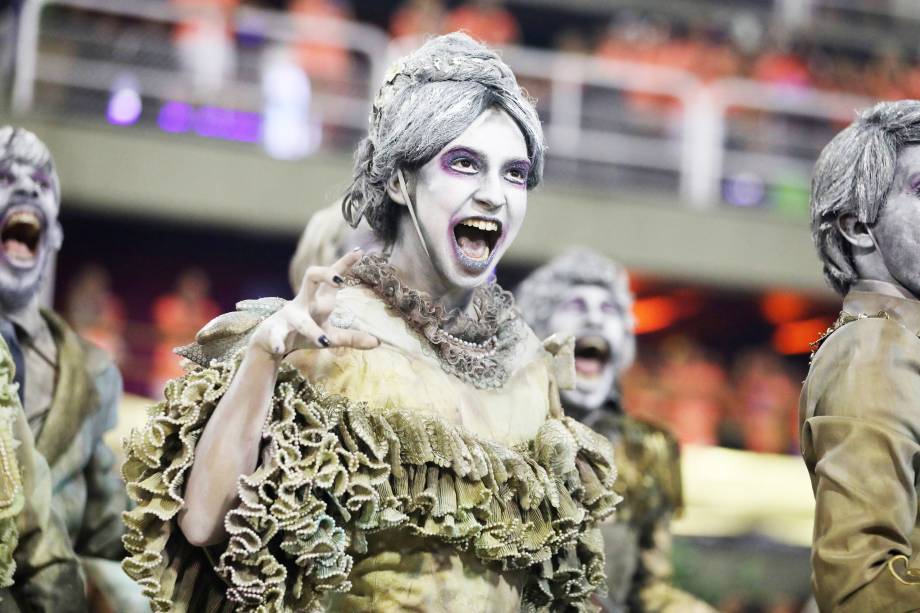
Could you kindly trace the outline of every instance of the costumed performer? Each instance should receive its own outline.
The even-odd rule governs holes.
[[[0,332],[15,362],[20,397],[39,452],[44,456],[51,470],[54,509],[61,515],[91,588],[107,606],[116,610],[141,612],[149,610],[136,585],[122,571],[119,564],[125,554],[121,541],[124,528],[121,515],[127,508],[127,496],[115,464],[115,455],[102,438],[104,433],[116,425],[118,404],[122,394],[121,375],[107,353],[77,335],[57,313],[41,305],[43,283],[51,263],[62,245],[63,231],[58,219],[60,207],[60,184],[52,156],[42,141],[25,129],[8,126],[0,127],[0,307]]]
[[[167,386],[165,401],[152,410],[149,425],[129,440],[124,472],[137,506],[128,516],[126,569],[144,586],[156,610],[304,610],[314,607],[334,611],[560,611],[590,609],[590,596],[603,586],[603,543],[596,525],[611,515],[617,498],[611,445],[585,426],[562,415],[554,373],[558,368],[571,378],[572,360],[547,352],[515,311],[511,294],[486,281],[522,226],[529,190],[540,182],[544,158],[543,134],[534,107],[498,55],[461,33],[437,37],[393,66],[374,103],[368,137],[359,145],[353,182],[343,200],[344,215],[354,227],[364,218],[387,248],[386,255],[351,252],[330,267],[308,268],[296,299],[246,301],[205,327],[181,353],[199,365]]]
[[[824,148],[815,166],[811,197],[812,232],[827,282],[844,298],[839,318],[818,343],[800,399],[801,451],[811,478],[816,503],[812,553],[812,587],[820,610],[840,612],[914,611],[920,609],[920,518],[918,507],[920,480],[920,264],[920,101],[883,102],[865,111]]]
[[[529,275],[515,291],[518,308],[535,333],[543,337],[555,333],[557,343],[574,342],[576,385],[561,392],[564,411],[608,438],[614,444],[618,471],[615,489],[624,499],[617,509],[615,522],[602,525],[607,551],[606,562],[608,593],[602,600],[606,612],[711,612],[715,609],[673,586],[670,521],[682,508],[681,472],[678,442],[665,427],[631,416],[624,409],[620,392],[620,377],[635,359],[636,347],[633,299],[626,270],[599,253],[582,247],[565,252]]]

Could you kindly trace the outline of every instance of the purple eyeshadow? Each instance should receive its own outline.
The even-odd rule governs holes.
[[[467,174],[458,171],[452,168],[453,163],[462,158],[467,158],[477,165],[481,165],[480,156],[473,151],[465,148],[455,148],[445,153],[440,159],[441,166],[444,171],[454,174]]]
[[[920,188],[920,174],[914,174],[910,179],[909,183],[911,191],[917,192]]]
[[[508,170],[517,170],[524,176],[525,180],[529,177],[530,163],[522,160],[520,161],[513,162],[508,165]]]

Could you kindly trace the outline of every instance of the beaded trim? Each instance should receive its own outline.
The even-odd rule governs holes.
[[[868,314],[862,313],[855,315],[849,313],[843,310],[835,321],[819,338],[810,344],[812,350],[809,360],[811,362],[823,342],[832,334],[845,325],[854,321],[872,318],[891,319],[890,315],[885,311],[880,311],[876,314]]]
[[[523,322],[517,315],[512,294],[494,283],[478,287],[472,297],[473,311],[477,317],[471,317],[457,310],[448,312],[424,293],[404,286],[383,254],[368,254],[354,265],[347,279],[350,285],[363,285],[369,288],[388,306],[398,312],[411,328],[427,340],[437,355],[443,370],[480,389],[501,388],[511,376],[510,363],[523,336]]]

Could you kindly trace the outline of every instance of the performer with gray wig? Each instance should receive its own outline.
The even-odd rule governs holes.
[[[593,593],[603,586],[603,544],[597,525],[613,513],[615,469],[610,444],[586,427],[562,415],[557,385],[572,368],[572,356],[546,350],[515,313],[512,296],[488,280],[523,223],[529,189],[540,183],[545,145],[536,112],[506,65],[492,51],[459,33],[433,39],[393,67],[375,102],[368,136],[358,150],[353,183],[343,198],[344,215],[353,226],[366,219],[385,248],[384,254],[349,253],[328,267],[309,266],[294,300],[253,299],[207,325],[181,353],[195,363],[185,376],[169,384],[146,429],[132,434],[124,471],[138,506],[128,514],[126,569],[143,585],[155,609],[263,611],[538,611],[585,610]]]
[[[625,500],[618,506],[615,522],[602,525],[607,552],[605,572],[609,594],[601,599],[608,612],[709,612],[714,609],[672,586],[670,519],[683,506],[678,442],[665,428],[630,416],[624,411],[619,389],[620,377],[634,360],[636,349],[632,296],[627,271],[606,257],[589,249],[577,248],[563,253],[529,275],[515,291],[519,311],[539,336],[554,335],[554,344],[574,343],[576,379],[574,388],[561,391],[565,411],[607,437],[614,445],[618,471],[615,489]]]
[[[811,195],[812,232],[828,283],[843,296],[843,309],[837,321],[818,342],[800,399],[801,449],[811,480],[816,502],[812,559],[814,594],[822,612],[912,611],[920,609],[920,528],[917,505],[920,498],[920,338],[920,101],[883,102],[865,111],[824,148],[815,167]]]
[[[60,203],[60,185],[50,151],[35,135],[25,129],[0,126],[0,332],[15,362],[19,395],[38,448],[50,465],[54,496],[53,505],[61,515],[90,582],[105,605],[118,611],[143,611],[148,610],[138,591],[118,565],[125,552],[121,543],[123,528],[121,514],[127,509],[127,498],[115,465],[115,457],[103,439],[103,433],[115,426],[122,388],[119,370],[104,352],[78,336],[57,314],[41,305],[41,289],[49,268],[62,243],[63,233],[58,218]]]

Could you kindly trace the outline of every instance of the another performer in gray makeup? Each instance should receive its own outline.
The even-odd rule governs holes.
[[[601,599],[607,611],[624,612],[629,611],[689,613],[714,611],[709,606],[672,586],[670,520],[683,504],[678,443],[666,428],[630,416],[623,408],[619,387],[621,375],[634,361],[636,348],[633,300],[626,271],[606,257],[587,249],[571,249],[533,272],[515,291],[519,310],[539,336],[555,335],[554,343],[565,344],[565,339],[573,336],[576,373],[575,387],[561,392],[565,411],[613,441],[619,475],[614,489],[625,499],[618,507],[614,523],[602,526],[607,552],[606,560],[607,596]]]
[[[920,438],[920,267],[920,101],[883,102],[865,111],[825,147],[815,167],[811,195],[812,232],[827,282],[844,298],[841,316],[822,338],[812,360],[800,401],[801,451],[811,478],[816,504],[812,558],[813,588],[820,610],[842,612],[920,610],[920,523],[918,519]]]
[[[0,127],[0,330],[16,364],[20,397],[39,451],[45,456],[51,469],[55,509],[60,513],[90,581],[109,598],[108,605],[119,611],[147,610],[139,591],[118,566],[118,561],[123,557],[121,513],[127,509],[127,497],[117,471],[114,455],[103,440],[103,434],[115,425],[122,390],[120,373],[105,353],[80,337],[54,312],[41,306],[40,291],[51,262],[62,245],[63,234],[58,218],[60,199],[60,185],[50,151],[35,135],[21,128]]]

